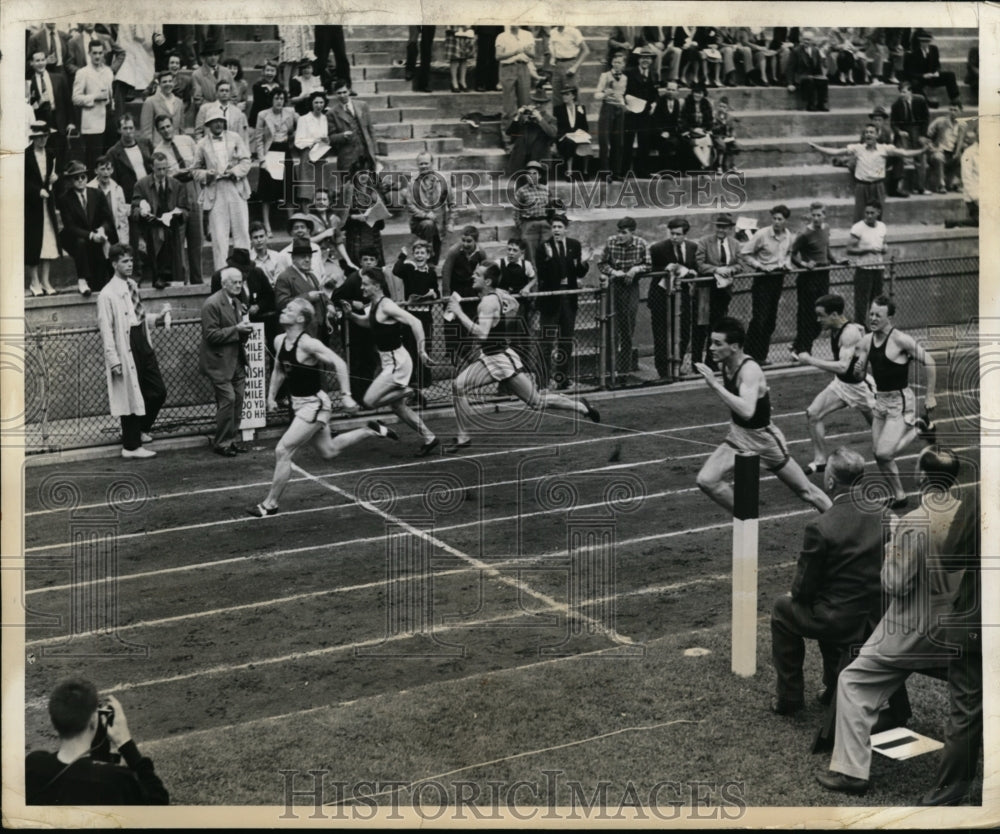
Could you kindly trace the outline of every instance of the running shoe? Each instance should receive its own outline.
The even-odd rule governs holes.
[[[587,409],[585,416],[593,422],[598,424],[601,421],[600,414],[590,403],[587,398],[581,396],[580,401]]]
[[[250,516],[258,518],[264,518],[278,514],[279,510],[277,507],[271,508],[266,507],[262,504],[257,504],[252,508],[247,510],[247,512]]]
[[[367,423],[367,428],[382,437],[399,441],[399,436],[392,428],[378,420],[372,420]]]

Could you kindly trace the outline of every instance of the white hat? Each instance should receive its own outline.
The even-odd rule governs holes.
[[[221,106],[216,103],[212,103],[210,107],[206,111],[204,123],[208,124],[214,120],[220,120],[227,122],[226,117],[223,112]]]

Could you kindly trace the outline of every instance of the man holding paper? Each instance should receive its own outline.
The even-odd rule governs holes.
[[[249,149],[239,135],[226,130],[226,119],[217,106],[206,114],[205,123],[209,131],[197,144],[194,166],[205,184],[202,199],[203,208],[209,212],[209,226],[212,237],[213,263],[216,270],[225,266],[231,234],[236,247],[250,250],[248,202],[250,188],[247,179],[251,164]]]
[[[192,138],[184,134],[177,134],[170,116],[163,114],[154,119],[159,141],[154,148],[154,154],[159,153],[165,155],[168,161],[168,174],[184,187],[188,215],[184,230],[187,247],[187,283],[199,284],[203,283],[201,262],[203,239],[203,222],[201,206],[201,187],[191,169],[196,155],[196,145]]]
[[[143,178],[137,183],[133,196],[131,213],[135,226],[140,250],[144,250],[141,280],[150,280],[156,289],[164,289],[169,282],[184,275],[183,235],[189,210],[186,191],[183,185],[168,175],[169,161],[165,153],[155,152],[152,163],[153,173]]]
[[[638,177],[648,176],[649,156],[653,141],[653,112],[656,106],[657,94],[657,83],[653,76],[651,67],[656,54],[652,48],[645,46],[635,49],[633,54],[638,55],[638,68],[626,71],[627,81],[625,95],[625,119],[624,146],[625,168]],[[633,151],[633,142],[637,145]]]

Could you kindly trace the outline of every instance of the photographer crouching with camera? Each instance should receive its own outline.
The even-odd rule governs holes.
[[[48,706],[51,722],[61,738],[58,752],[34,751],[27,755],[25,765],[26,801],[27,805],[164,805],[169,803],[169,795],[148,757],[141,756],[131,736],[124,711],[117,699],[109,695],[100,698],[94,685],[85,679],[68,679],[56,686],[50,697]],[[118,753],[110,752],[113,745]]]

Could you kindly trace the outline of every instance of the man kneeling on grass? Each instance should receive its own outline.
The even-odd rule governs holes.
[[[347,365],[340,357],[321,342],[305,333],[313,314],[312,303],[302,298],[295,298],[286,305],[278,320],[286,332],[275,339],[274,348],[276,359],[268,394],[268,410],[277,410],[277,393],[286,380],[294,416],[292,423],[279,442],[275,450],[276,462],[271,488],[266,498],[249,511],[250,515],[261,518],[277,514],[280,497],[291,476],[292,459],[300,447],[310,440],[325,459],[333,458],[350,446],[372,436],[378,436],[398,440],[398,436],[391,428],[376,420],[368,422],[367,426],[331,436],[329,425],[332,409],[330,398],[321,387],[321,363],[333,366],[339,382],[343,405],[349,411],[358,411],[358,405],[350,395]]]

